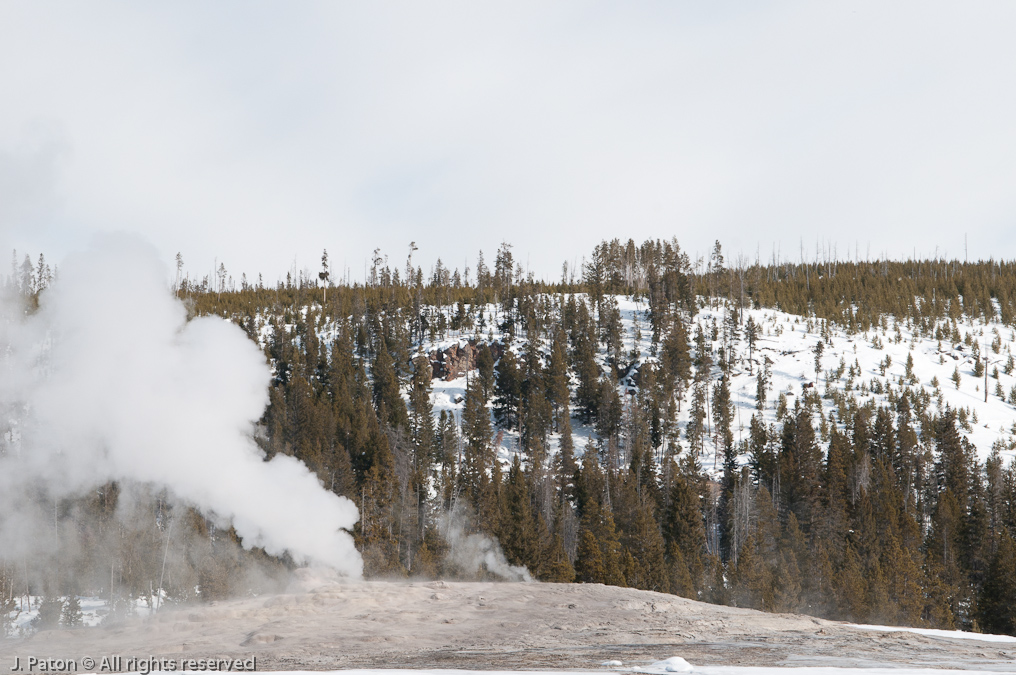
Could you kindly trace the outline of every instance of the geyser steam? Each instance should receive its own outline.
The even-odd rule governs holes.
[[[349,532],[359,517],[355,504],[322,488],[315,476],[299,460],[280,455],[267,462],[250,436],[268,401],[269,369],[262,354],[240,329],[217,316],[186,320],[185,306],[167,289],[168,272],[148,245],[123,235],[98,238],[90,249],[66,259],[55,284],[40,295],[38,311],[26,316],[11,303],[5,303],[0,362],[0,407],[17,421],[6,433],[5,456],[0,463],[0,546],[13,550],[23,533],[17,498],[29,485],[42,485],[53,496],[75,496],[104,482],[122,480],[161,485],[205,512],[230,519],[246,546],[261,546],[274,555],[288,551],[297,561],[328,565],[346,576],[360,577],[363,565]]]

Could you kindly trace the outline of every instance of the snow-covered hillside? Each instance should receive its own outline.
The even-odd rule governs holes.
[[[842,327],[772,309],[763,308],[744,311],[737,335],[730,340],[736,354],[730,385],[735,411],[733,427],[735,441],[746,439],[750,418],[759,412],[755,407],[758,369],[769,367],[768,399],[761,413],[766,424],[775,423],[781,394],[789,408],[812,386],[821,397],[822,415],[842,417],[834,392],[856,397],[857,405],[889,406],[890,388],[897,394],[905,387],[927,392],[933,409],[954,408],[959,414],[961,431],[976,448],[982,462],[996,443],[1006,464],[1016,455],[1016,409],[1011,402],[1016,390],[1016,372],[1011,368],[1010,354],[1016,335],[1013,330],[996,322],[962,321],[956,324],[961,340],[939,340],[889,316],[881,326],[862,333],[848,334]],[[616,297],[624,331],[624,350],[630,353],[637,346],[641,363],[654,360],[646,304],[628,297]],[[692,322],[700,325],[714,354],[723,346],[723,326],[732,310],[721,306],[705,306],[697,312]],[[444,410],[460,415],[466,384],[466,376],[449,381],[433,380],[433,400],[435,415]],[[714,474],[723,470],[713,444],[707,440],[700,458],[703,469]],[[424,351],[442,350],[475,336],[470,333],[452,334],[446,339],[425,342]],[[517,433],[500,433],[499,455],[507,462],[518,449]],[[480,340],[502,339],[496,328],[496,308],[490,305],[482,311],[489,319]],[[688,422],[691,388],[686,389],[678,417],[682,446],[687,450],[684,430]],[[580,453],[594,430],[573,420],[576,451]],[[749,317],[759,326],[750,365],[744,326]],[[988,355],[987,398],[985,376],[975,376],[975,352]],[[955,337],[953,324],[943,320],[940,327],[950,337]],[[525,338],[514,340],[510,348],[519,353],[524,349]],[[816,376],[816,343],[824,343]],[[601,345],[599,361],[606,368],[606,357]],[[712,379],[719,377],[720,369],[714,365]],[[560,439],[551,436],[552,449]],[[619,386],[631,390],[626,379]],[[908,357],[913,361],[908,372]]]

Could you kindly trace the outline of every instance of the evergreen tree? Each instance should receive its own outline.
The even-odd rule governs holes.
[[[779,476],[781,491],[781,499],[789,511],[793,513],[808,532],[818,515],[817,510],[819,505],[821,465],[822,455],[817,445],[810,412],[807,408],[795,405],[794,414],[786,422],[783,427],[779,460]]]
[[[660,356],[665,381],[669,389],[673,390],[678,381],[687,381],[690,375],[691,360],[686,327],[679,317],[675,316],[672,320],[670,327],[662,344]]]
[[[991,560],[979,598],[979,616],[982,628],[988,632],[1016,635],[1016,545],[1008,532],[1003,532],[999,539],[997,548]]]
[[[83,616],[79,598],[75,595],[70,595],[62,607],[60,623],[64,628],[75,628],[80,627],[83,623]]]
[[[482,388],[483,401],[485,405],[493,395],[494,391],[495,377],[495,361],[490,348],[487,344],[481,344],[477,351],[477,372]]]
[[[717,448],[722,450],[725,456],[733,454],[734,450],[734,441],[731,427],[733,419],[734,410],[731,398],[727,375],[723,375],[714,388],[712,411],[715,433],[718,439]]]
[[[765,407],[767,399],[768,385],[768,365],[766,364],[760,368],[756,377],[756,409],[761,412]]]
[[[494,451],[491,447],[492,434],[489,410],[485,407],[481,381],[474,377],[467,386],[462,417],[462,433],[465,445],[460,477],[463,492],[469,496],[475,505],[488,481],[488,473],[495,461]]]
[[[629,530],[622,541],[624,547],[632,556],[634,564],[631,574],[626,575],[626,584],[631,587],[662,592],[670,592],[670,576],[665,557],[665,544],[658,524],[653,514],[653,507],[647,498],[639,499],[634,511],[634,517]]]
[[[508,430],[516,428],[518,424],[522,381],[516,358],[510,349],[505,349],[495,368],[496,376],[494,403],[494,416],[499,426]]]
[[[752,316],[749,316],[745,324],[745,336],[749,352],[749,375],[754,374],[753,368],[754,364],[753,358],[753,354],[759,335],[759,327],[754,320]]]
[[[383,420],[393,428],[398,429],[406,428],[408,421],[408,415],[405,404],[400,392],[400,386],[393,360],[383,339],[372,367],[373,389],[373,399],[375,407],[379,412],[384,411]]]
[[[662,530],[670,550],[676,549],[682,554],[679,562],[671,555],[671,565],[676,567],[681,576],[687,570],[692,588],[697,591],[703,587],[705,564],[704,557],[706,552],[704,522],[700,505],[701,501],[693,478],[683,471],[676,469]]]
[[[552,537],[549,549],[545,555],[545,568],[541,569],[540,579],[545,582],[556,583],[570,583],[576,580],[576,570],[569,559],[560,534],[554,533]]]
[[[623,358],[621,342],[622,338],[622,329],[620,313],[617,304],[616,299],[611,296],[600,303],[600,332],[601,340],[606,347],[609,362],[616,372],[621,372]]]
[[[520,388],[520,413],[521,441],[523,449],[528,453],[531,467],[542,470],[546,456],[546,448],[547,436],[553,426],[553,412],[551,404],[547,397],[546,377],[541,361],[537,343],[531,341],[527,346],[525,355],[523,376]]]
[[[509,563],[527,567],[532,573],[539,575],[542,564],[541,535],[547,535],[545,526],[541,529],[537,520],[537,515],[532,508],[529,485],[520,463],[519,457],[516,453],[508,473],[503,492],[503,516],[499,540]]]
[[[589,423],[597,417],[599,411],[601,390],[600,383],[600,369],[595,360],[595,346],[587,334],[579,333],[580,329],[576,329],[577,334],[573,338],[573,367],[578,380],[575,397],[580,419],[585,423]],[[579,307],[585,307],[580,302]]]
[[[64,604],[57,596],[48,594],[42,598],[39,604],[38,614],[32,619],[31,624],[32,628],[39,631],[54,629],[58,627],[59,625]]]
[[[589,583],[605,583],[607,575],[600,546],[591,529],[583,528],[580,533],[579,543],[576,556],[575,567],[575,581]]]
[[[596,430],[602,439],[612,439],[619,431],[621,426],[623,413],[622,403],[619,397],[616,384],[608,377],[603,377],[600,384],[599,406],[596,417]]]
[[[565,420],[570,414],[570,397],[566,343],[566,337],[563,330],[555,331],[550,353],[550,359],[547,370],[547,397],[553,408],[554,429],[560,433],[565,424]]]
[[[409,405],[410,413],[409,424],[412,447],[412,470],[411,481],[416,493],[416,505],[417,533],[418,541],[422,543],[427,525],[427,497],[429,493],[431,468],[435,452],[435,437],[433,410],[431,399],[431,388],[432,370],[428,358],[421,352],[414,360],[414,369],[409,391]]]
[[[689,414],[689,420],[686,426],[686,436],[693,452],[699,455],[703,452],[704,439],[706,435],[705,422],[707,417],[706,408],[706,385],[702,381],[693,385],[692,398]]]

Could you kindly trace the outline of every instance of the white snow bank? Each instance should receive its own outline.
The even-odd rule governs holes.
[[[1005,635],[986,634],[969,632],[957,630],[929,629],[892,626],[868,625],[855,624],[853,627],[864,630],[886,632],[907,632],[929,636],[957,639],[977,640],[987,642],[1016,643],[1016,637]]]
[[[955,675],[976,673],[980,675],[993,675],[1002,671],[940,669],[932,668],[898,668],[892,666],[864,668],[812,667],[781,668],[777,667],[742,667],[720,666],[692,668],[689,664],[689,671],[703,675],[791,675],[864,675]],[[565,675],[602,675],[603,671],[560,670],[546,671],[512,671],[433,669],[353,669],[337,671],[283,671],[276,675],[476,675]],[[648,672],[657,664],[653,664],[637,672]],[[668,659],[658,663],[670,663],[674,659]],[[261,675],[274,675],[269,671],[265,671]],[[137,675],[132,673],[126,673],[122,675]]]
[[[635,667],[631,670],[635,671],[650,673],[687,673],[692,672],[693,668],[685,659],[676,656],[660,661],[656,662],[645,668]]]
[[[819,667],[815,666],[797,667],[741,667],[729,666],[695,667],[694,672],[700,675],[955,675],[976,673],[980,675],[1000,674],[1007,671],[990,671],[977,669],[965,670],[929,668],[901,668],[886,664],[884,666],[868,667]]]

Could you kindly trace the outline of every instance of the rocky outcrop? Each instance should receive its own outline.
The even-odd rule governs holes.
[[[429,358],[434,378],[438,378],[448,381],[464,376],[468,370],[474,370],[477,366],[477,358],[483,343],[478,343],[474,339],[462,344],[456,344],[444,350],[434,350],[429,353]],[[493,342],[488,345],[495,362],[503,352],[500,342]]]

